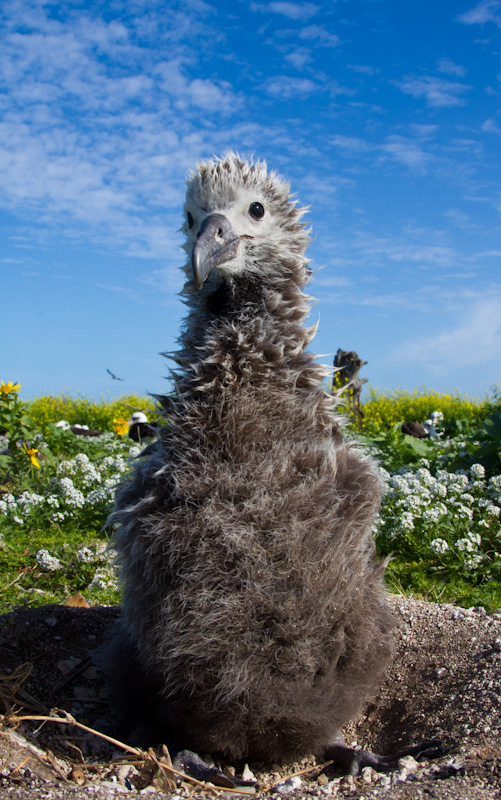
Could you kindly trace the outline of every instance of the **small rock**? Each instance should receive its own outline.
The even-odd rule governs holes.
[[[253,773],[247,764],[245,764],[245,766],[242,772],[242,779],[248,781],[256,781],[256,779]]]
[[[275,790],[283,794],[286,794],[295,790],[301,787],[302,781],[298,775],[293,777],[289,778],[277,786],[276,785]]]
[[[326,773],[321,773],[317,778],[317,782],[319,786],[324,786],[328,783],[328,779],[327,775],[324,774]]]
[[[399,769],[402,771],[406,771],[408,774],[417,772],[419,768],[419,764],[411,755],[405,756],[399,759],[398,762]]]
[[[372,773],[375,772],[372,767],[368,766],[362,769],[361,774],[361,779],[363,783],[368,784],[372,783],[373,781],[373,777]]]
[[[497,652],[501,652],[501,638],[496,638],[494,641],[492,646],[494,651]]]

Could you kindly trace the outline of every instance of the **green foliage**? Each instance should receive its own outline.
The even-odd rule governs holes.
[[[386,431],[382,431],[376,436],[365,436],[361,438],[385,469],[392,472],[411,464],[417,464],[421,458],[429,457],[434,446],[432,440],[421,440],[402,433],[400,421]]]
[[[371,451],[385,468],[387,488],[375,534],[379,553],[392,556],[386,579],[393,589],[412,592],[425,599],[501,608],[501,557],[499,449],[501,434],[499,395],[484,402],[452,397],[450,407],[438,402],[436,393],[399,393],[395,396],[372,395],[375,405],[365,419],[370,435],[350,431],[358,446]],[[28,404],[20,401],[13,384],[2,384],[0,428],[9,429],[9,450],[20,463],[17,472],[8,460],[0,464],[0,523],[0,609],[5,611],[14,605],[36,605],[60,601],[79,590],[91,602],[119,603],[117,577],[103,527],[113,503],[116,485],[130,469],[129,458],[141,451],[127,436],[116,435],[113,419],[128,417],[133,407],[153,411],[153,401],[133,395],[111,403],[103,399],[96,403],[81,397],[40,397]],[[426,419],[435,408],[446,414],[441,439],[419,440],[403,435],[400,428],[403,419]],[[82,438],[54,426],[61,419],[106,431],[101,437]],[[11,442],[27,443],[40,467],[35,467],[29,453]]]
[[[18,395],[21,385],[10,382],[6,384],[2,381],[0,385],[0,429],[9,445],[0,456],[0,490],[6,488],[8,482],[15,481],[16,485],[21,488],[28,485],[36,480],[36,472],[40,471],[39,452],[40,435],[28,414],[26,404],[20,400]],[[53,462],[53,458],[50,448],[46,447],[45,458],[45,466]]]
[[[376,540],[380,552],[385,555],[395,554],[395,560],[414,564],[417,571],[434,578],[452,580],[459,578],[474,585],[501,580],[501,527],[500,520],[501,476],[495,476],[486,481],[484,468],[478,463],[471,467],[470,475],[439,470],[434,477],[428,468],[422,466],[416,470],[409,468],[394,474],[383,473],[386,480],[386,490],[377,527]]]
[[[45,481],[34,481],[29,490],[9,483],[9,491],[3,491],[0,501],[0,609],[7,610],[12,604],[35,605],[50,602],[60,602],[67,596],[79,591],[94,602],[118,602],[119,596],[116,575],[111,563],[112,555],[105,550],[108,535],[103,528],[113,504],[116,485],[130,468],[129,457],[140,455],[140,448],[128,438],[109,432],[95,438],[82,438],[48,425],[53,437],[52,445],[56,455]]]
[[[77,424],[86,425],[92,429],[102,431],[113,431],[113,420],[117,418],[127,418],[136,410],[145,410],[151,420],[157,415],[154,399],[134,394],[125,395],[117,400],[110,400],[102,397],[98,402],[80,395],[73,396],[66,394],[55,396],[44,396],[36,398],[28,403],[29,413],[35,424],[44,431],[49,423],[55,423],[60,420],[66,420],[70,425]]]
[[[482,465],[489,475],[499,475],[501,471],[501,414],[497,412],[493,412],[482,424],[478,432],[467,441],[465,450],[458,456],[454,464],[454,469],[468,469],[474,464],[478,463]]]
[[[492,412],[499,400],[495,386],[491,395],[482,399],[459,395],[450,395],[422,389],[411,392],[399,389],[386,393],[374,388],[369,388],[367,397],[362,404],[362,410],[364,414],[363,430],[367,435],[375,436],[388,430],[398,423],[416,421],[424,422],[434,410],[441,411],[444,416],[444,427],[448,436],[468,432],[471,426],[475,427]]]

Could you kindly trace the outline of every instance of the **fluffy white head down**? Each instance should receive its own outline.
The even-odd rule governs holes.
[[[227,218],[240,242],[238,256],[217,268],[222,275],[238,275],[246,272],[258,274],[262,277],[272,277],[278,262],[283,264],[292,259],[300,257],[305,268],[308,262],[303,255],[309,240],[308,232],[300,221],[307,209],[298,207],[290,195],[290,186],[274,172],[268,172],[265,162],[246,162],[230,151],[219,159],[199,163],[189,179],[185,207],[185,221],[183,228],[187,238],[184,247],[190,256],[201,227],[208,216],[215,213],[223,214]],[[264,208],[264,216],[258,220],[249,212],[253,203],[259,203]]]

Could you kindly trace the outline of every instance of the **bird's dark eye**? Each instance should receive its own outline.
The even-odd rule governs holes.
[[[188,211],[187,213],[187,217],[188,227],[191,229],[193,227],[194,221],[192,214]]]
[[[249,213],[254,219],[259,220],[263,218],[265,213],[265,210],[262,204],[258,202],[252,202],[249,208]]]

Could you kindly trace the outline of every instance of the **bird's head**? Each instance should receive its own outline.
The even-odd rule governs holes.
[[[189,179],[186,197],[184,231],[187,237],[185,247],[190,259],[187,268],[188,277],[193,280],[197,289],[201,289],[208,278],[223,280],[245,275],[267,279],[272,283],[279,283],[285,278],[291,278],[301,287],[309,280],[308,262],[304,253],[310,237],[301,219],[306,210],[299,208],[291,197],[289,185],[272,172],[268,172],[264,162],[246,162],[231,152],[220,158],[199,163]]]

